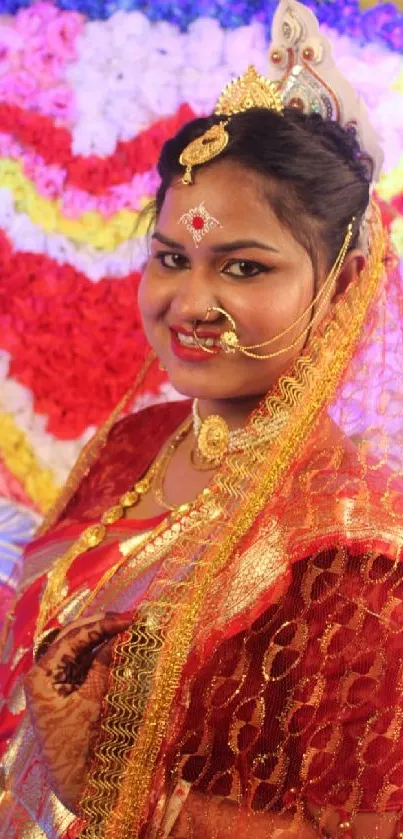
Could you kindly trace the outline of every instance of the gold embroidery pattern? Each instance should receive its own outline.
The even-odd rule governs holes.
[[[384,242],[381,228],[375,226],[371,253],[367,269],[339,300],[322,334],[311,342],[309,355],[303,355],[296,362],[293,375],[280,378],[277,394],[269,394],[261,409],[250,419],[256,430],[255,439],[260,440],[266,423],[280,410],[289,412],[289,422],[279,435],[270,452],[252,446],[243,454],[230,455],[217,476],[216,486],[218,497],[225,505],[217,528],[210,526],[208,534],[199,533],[193,544],[193,567],[189,570],[189,542],[186,538],[179,540],[162,565],[148,591],[148,603],[156,611],[156,634],[163,632],[164,642],[155,654],[156,667],[152,687],[114,806],[109,817],[98,810],[99,796],[85,797],[82,810],[88,822],[82,837],[119,837],[125,839],[137,834],[147,813],[149,791],[161,744],[173,713],[172,704],[191,645],[201,640],[217,615],[217,606],[207,596],[215,582],[261,512],[273,496],[318,419],[323,408],[332,396],[356,347],[367,311],[376,293],[383,271]],[[119,722],[112,733],[103,722],[104,746],[98,753],[95,772],[107,771],[108,735],[116,743],[119,739]],[[94,770],[89,788],[93,791],[98,783]],[[296,645],[305,637],[296,632]],[[107,701],[113,702],[113,687]]]
[[[321,802],[323,813],[329,806],[350,812],[350,821],[358,810],[378,811],[380,827],[385,809],[403,807],[401,743],[403,722],[402,681],[403,629],[398,638],[382,615],[383,603],[388,601],[388,587],[379,582],[375,591],[368,575],[373,564],[382,562],[402,591],[402,572],[392,561],[375,554],[360,558],[333,549],[296,564],[289,589],[278,602],[267,610],[249,629],[222,644],[199,670],[191,687],[187,711],[176,748],[175,772],[205,797],[207,811],[212,795],[233,799],[233,789],[238,788],[238,804],[250,808],[252,813],[265,813],[268,837],[280,818],[297,818],[309,800]],[[378,601],[378,612],[370,615],[363,604],[375,596]],[[213,836],[212,826],[207,818],[205,835]],[[385,824],[392,817],[385,812]],[[293,611],[295,625],[288,617]],[[302,628],[296,635],[295,624]]]

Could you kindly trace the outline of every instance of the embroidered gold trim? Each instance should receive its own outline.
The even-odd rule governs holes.
[[[192,572],[182,576],[191,561],[188,542],[178,540],[173,557],[168,556],[164,579],[151,588],[149,606],[153,610],[154,672],[135,740],[126,751],[125,729],[121,727],[125,711],[140,712],[131,706],[130,684],[119,684],[119,693],[113,684],[108,696],[108,704],[115,707],[118,702],[123,715],[112,720],[106,713],[101,725],[102,742],[97,749],[97,757],[82,807],[87,823],[81,839],[132,839],[138,835],[148,811],[150,788],[156,773],[159,753],[171,718],[174,700],[206,596],[216,576],[223,568],[258,515],[276,491],[300,448],[333,394],[356,347],[368,309],[376,293],[383,271],[384,242],[380,220],[374,225],[372,246],[366,270],[339,300],[325,326],[323,335],[314,337],[310,346],[310,355],[304,355],[296,361],[294,375],[281,378],[277,394],[269,394],[262,407],[251,419],[258,432],[279,410],[289,409],[289,422],[279,435],[271,451],[247,450],[244,455],[230,455],[216,482],[223,508],[220,538],[209,538],[198,552],[194,543]],[[130,669],[137,656],[134,624],[128,641],[118,647],[119,669],[125,658]],[[100,806],[107,777],[113,793],[109,809]],[[110,754],[119,754],[124,772],[116,774],[111,764]],[[169,575],[175,568],[175,579]]]

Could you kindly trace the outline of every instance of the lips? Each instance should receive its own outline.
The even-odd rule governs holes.
[[[193,363],[205,363],[212,360],[215,356],[221,352],[221,348],[217,346],[208,347],[209,351],[205,351],[199,347],[195,346],[190,346],[181,344],[178,337],[178,332],[173,328],[171,328],[171,347],[173,354],[181,360]],[[215,333],[205,330],[202,334],[198,332],[198,337],[203,338],[211,338],[217,340],[219,336]],[[180,328],[180,332],[184,335],[192,336],[192,332]]]

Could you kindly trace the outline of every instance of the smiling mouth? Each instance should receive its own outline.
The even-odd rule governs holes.
[[[220,339],[215,339],[211,337],[207,337],[203,338],[198,336],[197,342],[194,337],[191,335],[177,332],[179,333],[175,333],[178,341],[181,345],[185,347],[196,348],[200,348],[200,346],[204,346],[209,349],[215,348],[220,349],[221,347]]]

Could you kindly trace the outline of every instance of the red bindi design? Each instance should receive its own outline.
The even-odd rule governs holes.
[[[215,227],[221,227],[222,226],[219,221],[208,213],[204,206],[204,202],[201,202],[198,206],[191,209],[180,217],[179,223],[183,223],[192,236],[196,247],[205,235]]]

